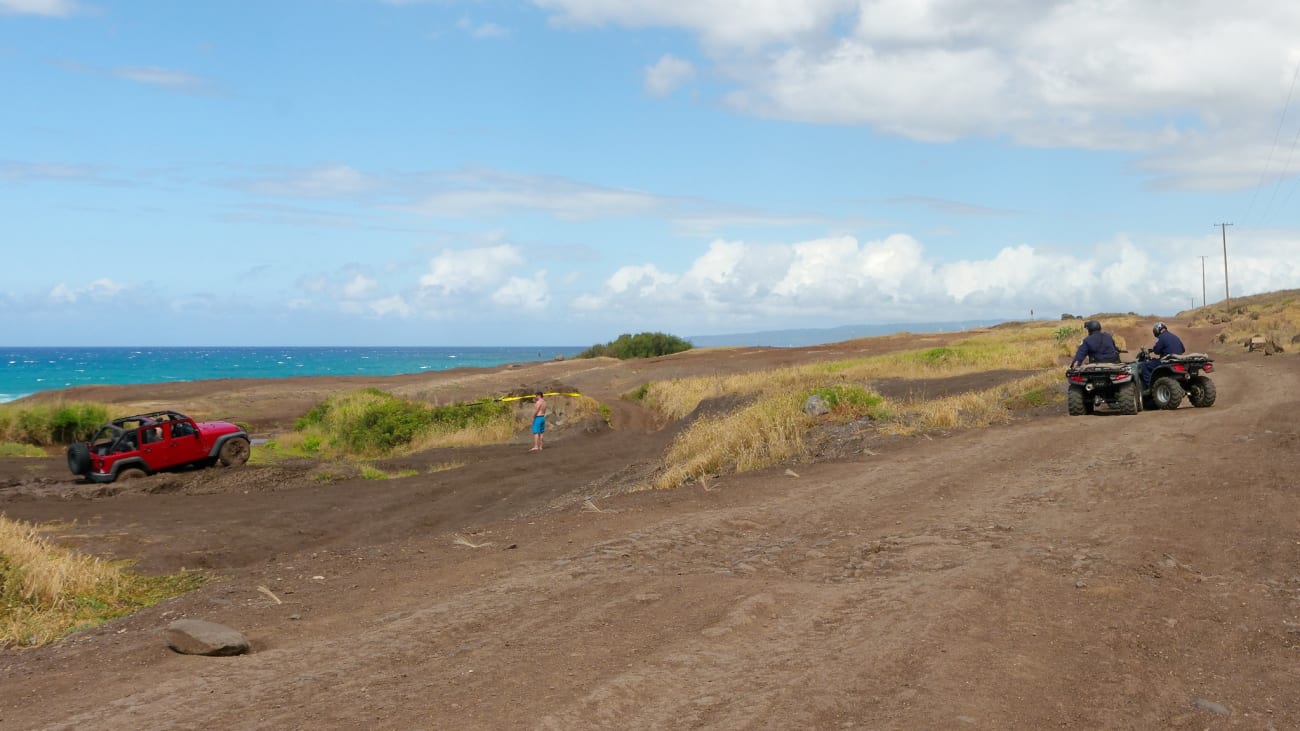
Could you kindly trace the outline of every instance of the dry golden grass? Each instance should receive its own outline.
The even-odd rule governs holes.
[[[122,565],[82,555],[54,545],[40,535],[35,527],[0,516],[0,647],[46,644],[78,628],[92,626],[197,587],[204,579],[195,573],[156,577],[143,577],[125,570]]]
[[[1290,342],[1300,331],[1300,289],[1280,292],[1234,300],[1233,307],[1229,308],[1222,303],[1197,310],[1192,318],[1195,325],[1221,324],[1220,343],[1241,343],[1257,336],[1270,339],[1289,351],[1294,350]]]
[[[433,429],[417,437],[407,446],[394,452],[394,454],[409,454],[436,448],[477,446],[508,443],[513,439],[519,427],[514,416],[508,414],[483,425],[474,425],[457,429]]]
[[[1059,339],[1056,334],[1062,324],[1035,324],[1013,328],[985,330],[957,340],[946,346],[898,352],[865,358],[849,359],[726,376],[705,376],[650,383],[644,389],[643,403],[670,418],[679,419],[690,414],[705,400],[726,395],[746,396],[812,389],[840,383],[861,383],[871,380],[894,378],[943,378],[993,370],[1015,370],[1034,371],[1058,366],[1073,354],[1078,340]],[[1120,326],[1125,325],[1124,318],[1115,318]],[[1082,332],[1081,320],[1076,326]]]
[[[30,525],[0,516],[0,555],[4,560],[5,572],[4,596],[51,605],[71,595],[81,594],[103,587],[114,589],[123,581],[120,567],[93,557],[82,556],[52,545]]]
[[[679,436],[670,447],[664,460],[667,467],[652,483],[657,488],[676,487],[691,479],[719,472],[744,472],[804,456],[806,448],[803,436],[812,420],[802,412],[803,396],[797,393],[787,393],[761,399],[728,415],[701,417]]]
[[[1047,389],[1061,382],[1062,377],[1059,371],[1053,369],[1018,379],[983,391],[962,393],[936,399],[922,400],[895,404],[896,418],[881,425],[881,432],[908,435],[931,430],[981,427],[1010,420],[1013,408],[1022,405],[1034,406],[1060,399],[1060,394],[1046,395]]]
[[[846,388],[872,397],[871,415],[883,432],[914,435],[928,430],[979,427],[1008,420],[1013,409],[1039,405],[1060,399],[1049,387],[1060,381],[1060,365],[1072,355],[1077,344],[1071,323],[1034,323],[979,331],[944,346],[727,376],[689,378],[648,384],[643,391],[646,404],[675,419],[691,414],[705,399],[734,395],[750,400],[750,404],[726,415],[702,417],[681,433],[665,455],[665,468],[651,484],[658,488],[676,487],[687,481],[722,472],[743,472],[803,458],[808,450],[804,437],[815,421],[801,410],[808,393]],[[943,378],[997,370],[1025,371],[1026,376],[991,389],[930,400],[888,401],[877,398],[865,384],[873,380]],[[1137,317],[1117,316],[1110,319],[1121,328]],[[1082,320],[1076,327],[1082,334]]]

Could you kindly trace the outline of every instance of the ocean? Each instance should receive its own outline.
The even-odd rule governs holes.
[[[552,360],[559,356],[570,358],[585,349],[580,347],[535,346],[523,347],[110,347],[0,347],[0,404],[38,392],[82,385],[117,385],[233,378],[282,378],[299,376],[392,375],[465,367],[488,367],[506,364]]]

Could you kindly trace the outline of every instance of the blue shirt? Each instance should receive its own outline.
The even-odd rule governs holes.
[[[1083,363],[1085,358],[1090,357],[1092,362],[1103,362],[1116,363],[1120,362],[1119,352],[1113,338],[1109,333],[1098,331],[1087,336],[1081,343],[1074,358],[1074,362]]]
[[[1164,330],[1158,337],[1155,344],[1152,349],[1152,353],[1158,356],[1171,355],[1179,355],[1185,353],[1184,345],[1180,339],[1169,330]]]

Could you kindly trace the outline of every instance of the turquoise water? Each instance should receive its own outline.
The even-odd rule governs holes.
[[[391,375],[465,367],[487,367],[505,364],[551,360],[558,356],[571,357],[585,348],[548,346],[524,347],[304,347],[279,348],[259,347],[187,347],[89,348],[57,347],[24,348],[0,346],[0,404],[41,391],[84,385],[117,385],[233,378],[272,378],[325,375]]]

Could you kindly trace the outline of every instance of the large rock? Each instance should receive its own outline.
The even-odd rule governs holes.
[[[807,398],[803,407],[803,413],[810,416],[818,416],[830,413],[830,409],[826,401],[821,395],[813,394]]]
[[[247,653],[250,648],[248,641],[241,633],[223,625],[203,620],[183,619],[172,622],[165,631],[168,647],[181,654],[212,656],[231,656]]]

